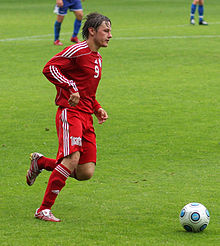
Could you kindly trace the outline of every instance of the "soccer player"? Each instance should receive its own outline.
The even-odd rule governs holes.
[[[82,0],[56,0],[56,5],[54,11],[57,15],[57,18],[54,25],[54,45],[62,46],[63,44],[59,39],[61,27],[61,25],[64,19],[64,17],[67,13],[68,9],[74,12],[76,18],[74,22],[74,27],[72,36],[70,40],[75,43],[79,43],[80,42],[77,36],[79,32],[80,29],[83,16],[83,11],[81,1]]]
[[[198,4],[199,21],[199,25],[208,25],[208,23],[207,22],[203,20],[204,8],[204,0],[194,0],[191,6],[190,24],[191,23],[193,25],[195,25],[195,20],[194,18],[196,10],[197,4]]]
[[[52,172],[50,176],[43,200],[41,206],[36,210],[35,217],[42,220],[56,222],[61,221],[52,214],[51,209],[58,194],[65,185],[66,180],[69,176],[79,180],[87,180],[92,177],[95,169],[96,161],[96,138],[94,130],[92,114],[94,113],[100,124],[104,123],[108,118],[108,114],[101,106],[96,99],[96,93],[97,87],[101,78],[102,58],[98,51],[102,47],[107,47],[110,39],[112,38],[111,31],[111,22],[109,18],[97,13],[92,13],[87,16],[84,24],[82,33],[84,41],[66,48],[61,52],[54,56],[44,67],[43,72],[47,79],[56,86],[57,93],[55,101],[58,106],[56,117],[56,125],[59,144],[57,156],[56,160],[47,158],[41,154],[36,152],[31,155],[31,164],[26,176],[27,184],[32,185],[40,172],[44,169]]]

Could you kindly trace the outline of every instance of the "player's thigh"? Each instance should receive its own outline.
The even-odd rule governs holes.
[[[57,133],[59,141],[59,144],[57,158],[57,162],[59,162],[64,158],[69,156],[73,153],[77,151],[81,152],[83,147],[82,146],[82,123],[77,114],[77,111],[76,113],[71,111],[66,108],[65,109],[59,108],[58,109],[56,117],[56,123]]]
[[[60,16],[64,16],[63,17],[67,14],[68,8],[68,6],[59,7],[56,5],[54,9],[54,13]]]
[[[79,163],[79,165],[92,162],[95,163],[96,163],[97,155],[96,138],[95,133],[93,132],[91,132],[86,135],[86,137],[84,134],[82,141],[82,149],[80,158]],[[87,137],[87,139],[84,138]]]
[[[81,10],[76,10],[78,11],[74,11],[74,13],[76,17],[76,19],[81,20],[83,19],[83,11]]]
[[[90,162],[88,163],[80,164],[77,166],[76,175],[78,180],[86,180],[90,179],[93,175],[95,170],[95,164],[94,162]]]
[[[86,180],[90,179],[93,175],[95,170],[96,160],[97,152],[95,136],[92,137],[92,133],[89,134],[89,135],[92,141],[89,141],[85,139],[83,139],[82,143],[83,151],[82,151],[80,156],[79,163],[75,172],[75,173],[77,180]]]
[[[83,146],[83,150],[80,154],[79,164],[78,164],[76,169],[72,170],[72,174],[69,176],[75,178],[78,180],[87,180],[91,178],[92,178],[93,175],[95,170],[96,162],[96,144],[90,142],[86,142],[86,145],[84,142]]]
[[[75,15],[78,20],[82,20],[83,16],[83,10],[82,5],[80,0],[75,0],[72,5],[71,5],[69,9],[71,10],[69,11],[73,11]]]

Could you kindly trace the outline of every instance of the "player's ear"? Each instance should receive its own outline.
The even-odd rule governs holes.
[[[93,27],[89,27],[88,30],[90,35],[93,36],[95,35],[95,29]]]

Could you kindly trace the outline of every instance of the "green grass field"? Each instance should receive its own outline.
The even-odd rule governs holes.
[[[220,245],[220,79],[220,0],[205,1],[205,20],[209,21],[209,26],[199,26],[197,20],[195,26],[189,25],[190,0],[120,0],[87,0],[83,3],[84,15],[95,10],[111,17],[113,37],[107,49],[99,50],[103,57],[103,74],[97,95],[98,100],[109,114],[109,120],[101,127],[95,122],[98,150],[98,160],[95,175],[90,181],[80,182],[73,179],[68,179],[53,208],[54,215],[62,219],[62,223],[49,223],[34,219],[34,213],[41,203],[50,173],[45,171],[39,177],[33,187],[28,187],[25,182],[26,171],[29,167],[29,154],[35,150],[51,158],[55,158],[58,146],[54,119],[57,110],[54,104],[55,89],[42,74],[42,68],[51,57],[64,48],[53,46],[53,26],[55,19],[53,8],[55,1],[35,0],[13,0],[1,3],[0,28],[1,63],[0,70],[0,93],[1,119],[0,123],[1,191],[1,230],[0,245],[17,246],[67,246],[78,245],[83,246],[156,245],[183,246]],[[205,205],[209,210],[211,218],[208,228],[202,233],[188,233],[183,230],[179,222],[179,213],[182,207],[189,202],[199,202]],[[65,46],[71,45],[70,40],[73,23],[72,13],[68,13],[62,26],[61,39]]]

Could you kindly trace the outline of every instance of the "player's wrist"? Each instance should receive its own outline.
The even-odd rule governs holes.
[[[70,95],[71,94],[73,94],[78,92],[78,89],[77,91],[73,88],[69,88]]]
[[[94,109],[94,113],[98,113],[100,110],[101,109],[103,108],[100,106],[96,106]]]

